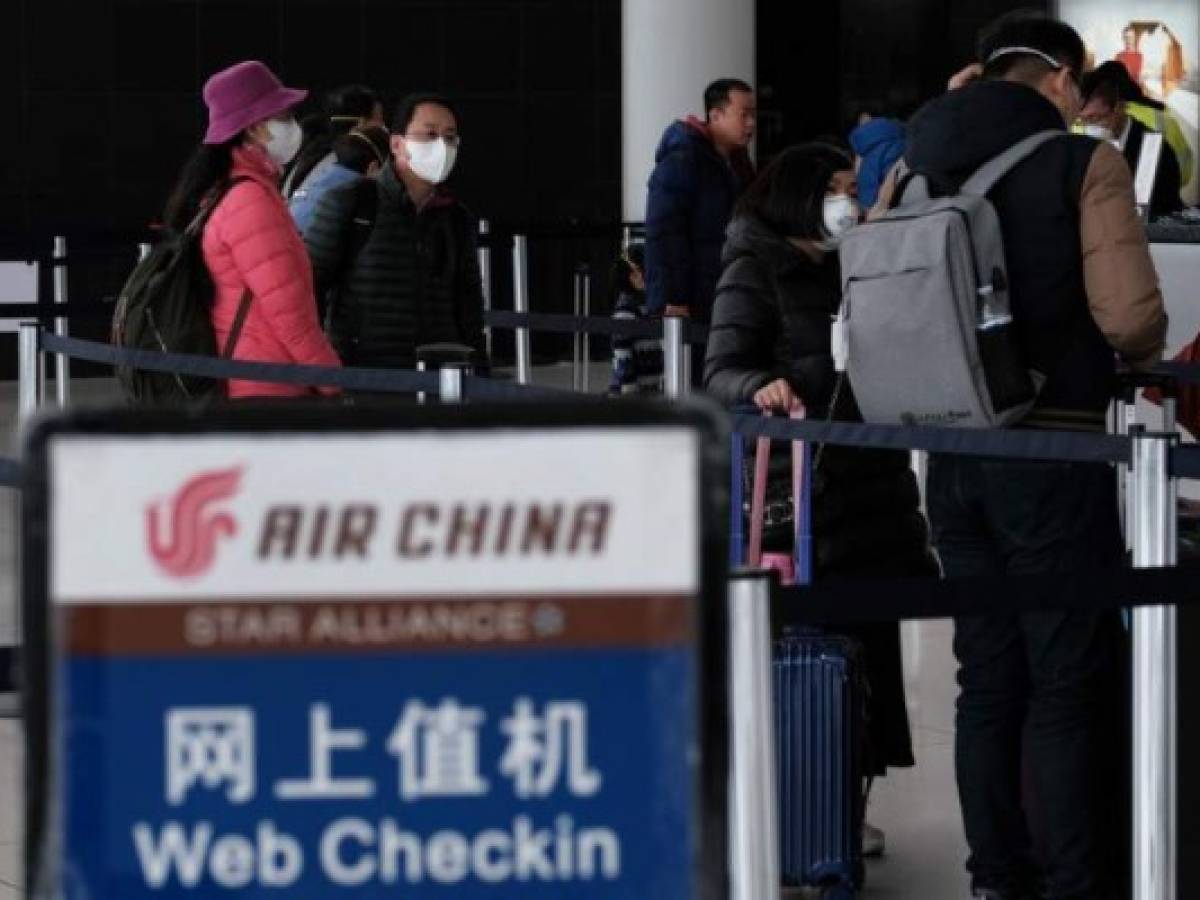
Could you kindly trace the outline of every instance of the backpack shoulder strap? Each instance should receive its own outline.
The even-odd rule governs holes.
[[[378,184],[375,179],[363,176],[355,185],[355,200],[351,223],[352,227],[351,242],[347,256],[348,268],[366,246],[373,231],[378,212],[379,198]]]
[[[986,196],[1000,180],[1044,145],[1055,138],[1067,136],[1065,132],[1058,130],[1046,130],[1027,137],[983,165],[962,185],[960,192],[966,194],[982,197]]]
[[[199,210],[194,218],[187,228],[185,234],[191,237],[196,237],[202,232],[210,218],[232,188],[241,183],[252,180],[247,176],[239,176],[218,184],[208,198],[201,202]]]
[[[251,290],[247,287],[242,294],[232,327],[221,355],[222,359],[231,359],[241,336],[248,314],[253,296]]]

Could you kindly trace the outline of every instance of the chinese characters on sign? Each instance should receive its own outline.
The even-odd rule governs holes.
[[[372,800],[382,788],[372,779],[337,774],[356,755],[382,750],[398,760],[396,793],[403,802],[487,797],[495,784],[508,778],[518,799],[549,798],[561,789],[574,798],[595,798],[603,788],[603,775],[589,762],[587,705],[573,700],[546,702],[540,709],[529,697],[518,697],[508,715],[495,724],[506,748],[490,768],[481,753],[483,730],[490,725],[485,711],[448,696],[435,705],[412,699],[404,705],[389,736],[376,743],[366,729],[336,723],[331,705],[317,702],[309,707],[307,777],[275,779],[272,796],[282,802]],[[319,864],[330,881],[341,886],[360,886],[371,881],[454,884],[473,877],[483,882],[618,879],[621,873],[621,841],[610,828],[577,828],[571,816],[558,815],[551,828],[536,827],[531,817],[518,814],[507,829],[489,828],[473,836],[445,829],[426,839],[401,829],[391,818],[377,824],[346,816],[330,823],[320,838]],[[297,881],[307,864],[300,840],[263,820],[253,836],[217,835],[208,821],[188,826],[170,821],[156,831],[147,821],[134,824],[132,838],[146,884],[156,890],[176,880],[184,887],[196,887],[206,875],[219,885],[236,890],[257,881],[264,886],[285,887]],[[252,803],[264,773],[258,772],[256,722],[252,708],[173,708],[166,713],[166,798],[173,807],[183,806],[194,792],[209,792],[231,804]]]

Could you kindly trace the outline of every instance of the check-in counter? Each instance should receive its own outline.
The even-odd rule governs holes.
[[[1164,298],[1170,318],[1170,326],[1168,334],[1168,356],[1174,355],[1200,333],[1200,241],[1193,243],[1151,243],[1151,253],[1158,271]]]

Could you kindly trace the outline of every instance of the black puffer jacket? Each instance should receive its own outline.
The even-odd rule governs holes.
[[[378,208],[369,238],[354,258],[356,185],[352,184],[329,191],[318,206],[305,238],[314,269],[318,297],[334,297],[329,336],[345,364],[355,366],[413,368],[417,346],[434,343],[462,343],[483,352],[481,284],[477,259],[474,222],[464,207],[446,195],[437,194],[419,212],[390,165],[378,178]]]
[[[718,286],[707,352],[706,389],[720,401],[730,406],[751,403],[755,392],[775,379],[786,378],[812,418],[829,418],[831,401],[838,395],[833,420],[861,420],[847,384],[839,390],[830,347],[830,323],[839,301],[839,277],[834,256],[819,264],[755,219],[742,217],[731,223],[724,253],[725,270]],[[937,574],[928,546],[927,527],[919,511],[919,495],[907,453],[832,447],[821,449],[813,480],[813,521],[815,577],[846,575],[856,577]]]

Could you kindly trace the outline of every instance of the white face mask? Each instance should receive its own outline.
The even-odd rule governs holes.
[[[409,155],[408,166],[413,173],[426,182],[436,185],[445,181],[453,170],[456,161],[457,147],[451,147],[442,137],[431,141],[422,142],[406,138],[406,149]]]
[[[1086,124],[1080,129],[1080,133],[1101,141],[1112,142],[1116,142],[1116,137],[1112,131],[1106,126],[1097,124]]]
[[[835,246],[845,234],[859,223],[860,211],[857,201],[845,194],[825,196],[823,214],[824,228],[828,238],[827,244]]]
[[[293,118],[285,122],[270,120],[267,123],[269,138],[266,144],[266,150],[271,159],[279,166],[286,166],[294,159],[299,152],[303,141],[303,132],[301,127]]]

